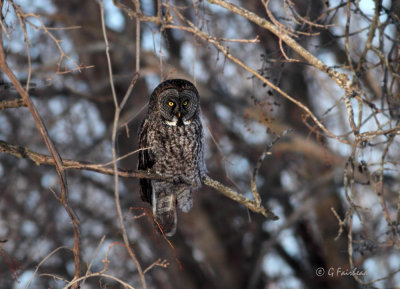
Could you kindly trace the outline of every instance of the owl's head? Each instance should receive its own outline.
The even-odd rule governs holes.
[[[151,96],[150,105],[157,109],[161,116],[167,124],[172,126],[189,124],[193,118],[199,114],[199,95],[197,90],[191,82],[181,79],[171,79],[163,82],[156,87]]]

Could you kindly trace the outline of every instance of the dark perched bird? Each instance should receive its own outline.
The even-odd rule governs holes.
[[[147,115],[142,124],[139,133],[139,147],[145,150],[139,151],[138,170],[149,170],[164,177],[171,178],[173,182],[145,179],[140,179],[141,197],[143,201],[147,201],[152,205],[157,227],[168,236],[172,236],[176,232],[177,216],[176,209],[177,205],[183,212],[188,212],[193,206],[192,190],[200,187],[202,179],[205,174],[203,129],[200,117],[200,101],[198,91],[191,82],[181,79],[173,79],[165,81],[158,85],[150,96]]]

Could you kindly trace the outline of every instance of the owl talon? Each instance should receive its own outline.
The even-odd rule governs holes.
[[[173,184],[176,185],[182,184],[189,185],[191,186],[192,184],[192,182],[191,182],[185,178],[180,176],[175,176],[177,177],[173,177],[172,180]]]
[[[181,178],[182,177],[173,177],[173,183],[174,185],[178,185],[178,184],[182,183]]]

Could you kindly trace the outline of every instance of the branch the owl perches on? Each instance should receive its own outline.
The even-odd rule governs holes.
[[[279,218],[273,212],[261,205],[257,205],[254,200],[248,199],[236,191],[224,185],[218,181],[206,176],[203,180],[203,184],[209,187],[213,188],[227,197],[243,205],[253,212],[262,214],[264,216],[269,220],[278,220]],[[11,144],[0,140],[0,152],[10,154],[16,157],[31,160],[37,165],[55,165],[54,159],[50,156],[32,151],[25,147]],[[62,159],[62,163],[65,169],[69,169],[86,170],[108,175],[114,175],[113,167],[107,167],[103,164],[94,164],[89,162],[66,159]],[[173,179],[163,177],[163,176],[153,174],[148,171],[141,171],[139,170],[135,171],[124,169],[118,169],[118,174],[120,177],[131,178],[141,178],[158,179],[173,182]]]

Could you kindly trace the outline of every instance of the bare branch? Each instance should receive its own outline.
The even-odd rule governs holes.
[[[34,120],[37,128],[43,139],[54,161],[57,173],[59,177],[61,192],[61,197],[62,201],[61,203],[71,219],[74,231],[74,249],[73,247],[75,269],[74,278],[79,278],[80,274],[80,241],[79,220],[72,208],[69,206],[68,199],[68,190],[66,177],[64,167],[60,156],[48,134],[47,130],[36,108],[26,90],[22,86],[11,69],[8,66],[5,58],[5,54],[3,49],[2,34],[2,30],[0,30],[0,67],[13,84],[29,109]],[[0,7],[2,7],[2,1],[0,1]]]
[[[125,95],[120,105],[118,101],[115,89],[112,68],[111,59],[109,53],[109,43],[105,26],[103,1],[99,0],[100,13],[101,17],[101,25],[106,48],[105,51],[107,59],[107,63],[109,78],[115,110],[112,131],[111,150],[113,163],[114,183],[114,196],[117,212],[123,240],[130,256],[137,268],[141,281],[143,289],[147,288],[146,282],[142,268],[133,251],[130,245],[123,219],[119,198],[118,174],[116,148],[116,138],[120,114],[122,108],[125,104],[130,95],[130,93],[139,75],[139,54],[138,46],[140,43],[140,38],[137,38],[136,48],[137,46],[136,66],[137,70]],[[136,9],[139,13],[139,5],[137,0],[136,5]],[[137,32],[140,32],[140,24],[137,28]],[[141,23],[138,19],[135,24]]]
[[[36,267],[34,272],[33,273],[26,286],[25,289],[28,289],[33,280],[37,273],[43,263],[60,250],[65,249],[70,250],[69,248],[65,247],[58,247],[51,252],[45,257],[44,257]]]
[[[134,10],[119,2],[117,1],[119,0],[113,0],[114,5],[123,10],[130,18],[134,18],[138,19],[142,22],[152,22],[156,24],[160,24],[161,22],[161,17],[155,16],[149,16],[142,13]]]
[[[246,198],[237,192],[215,180],[214,180],[207,176],[203,181],[204,184],[215,189],[229,198],[242,204],[254,212],[262,214],[269,219],[276,220],[279,218],[264,207],[258,205],[253,201]],[[0,152],[10,154],[20,158],[30,159],[37,165],[55,165],[54,159],[52,157],[37,153],[34,152],[24,147],[12,145],[0,140]],[[74,169],[91,171],[108,175],[114,175],[114,168],[105,168],[103,164],[95,164],[73,160],[63,159],[64,167],[66,169]],[[132,178],[142,178],[162,180],[170,182],[173,182],[173,179],[155,174],[150,171],[134,171],[122,169],[118,169],[117,175],[121,177]]]
[[[256,202],[249,199],[240,194],[228,187],[227,187],[219,182],[206,176],[203,180],[204,184],[211,187],[215,189],[229,198],[244,205],[252,211],[256,213],[259,213],[263,215],[268,219],[273,220],[277,220],[280,218],[273,213],[273,212],[266,208],[260,205],[257,205]]]
[[[0,107],[1,111],[3,109],[14,108],[25,107],[27,106],[24,101],[23,99],[15,99],[13,100],[5,100],[0,102]]]
[[[270,152],[274,144],[280,140],[280,138],[288,133],[288,129],[281,134],[282,135],[277,135],[272,141],[272,142],[267,144],[261,155],[258,160],[253,172],[251,179],[251,187],[254,197],[255,204],[259,207],[261,203],[261,199],[257,189],[256,182],[256,178],[259,170],[264,160],[267,155],[271,154]]]
[[[221,0],[208,0],[211,4],[215,4],[225,8],[230,11],[243,17],[249,20],[266,29],[271,32],[279,38],[316,68],[327,74],[341,87],[346,90],[347,93],[352,94],[350,90],[355,90],[354,89],[346,74],[337,71],[329,67],[305,49],[292,38],[284,31],[280,29],[275,25],[267,20],[258,16],[254,13],[227,1]]]
[[[228,49],[221,44],[214,38],[205,33],[199,29],[192,23],[184,18],[175,8],[171,7],[181,20],[187,23],[190,27],[183,26],[169,25],[165,25],[165,28],[178,29],[184,30],[192,33],[203,39],[208,42],[214,44],[226,57],[234,62],[246,70],[251,73],[263,82],[270,87],[275,90],[287,99],[295,104],[305,112],[317,125],[328,137],[334,138],[343,143],[353,145],[350,141],[339,137],[335,135],[324,126],[323,124],[313,113],[307,106],[292,97],[275,85],[269,80],[253,69],[248,66],[230,53]]]

